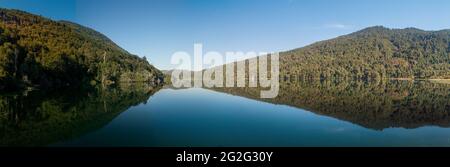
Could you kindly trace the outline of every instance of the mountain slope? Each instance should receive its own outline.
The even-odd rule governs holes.
[[[26,86],[39,86],[42,88],[53,88],[65,86],[76,86],[86,84],[102,84],[107,85],[119,82],[131,82],[140,81],[151,82],[156,84],[162,82],[163,74],[157,69],[148,63],[145,59],[129,53],[118,46],[107,37],[96,31],[71,22],[63,21],[55,21],[39,16],[16,10],[0,9],[0,89],[9,89]]]
[[[284,79],[320,78],[324,79],[331,78],[342,78],[365,79],[388,78],[450,78],[450,30],[434,31],[425,31],[413,28],[401,29],[390,29],[379,26],[367,28],[354,33],[329,40],[323,41],[301,48],[290,51],[280,53],[280,72]]]

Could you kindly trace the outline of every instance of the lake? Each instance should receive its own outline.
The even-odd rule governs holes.
[[[8,94],[0,95],[0,146],[62,146],[67,147],[88,146],[102,147],[119,146],[159,147],[186,146],[241,146],[254,147],[266,146],[270,147],[325,146],[450,146],[450,85],[425,81],[402,81],[388,80],[373,82],[343,82],[321,81],[282,83],[278,97],[273,99],[259,99],[259,88],[224,88],[204,89],[200,88],[174,89],[169,87],[153,88],[146,85],[122,85],[116,88],[103,89],[98,88],[87,91],[60,91],[52,92],[32,91],[19,94]]]

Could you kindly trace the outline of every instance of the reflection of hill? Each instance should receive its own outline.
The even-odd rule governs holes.
[[[299,83],[281,83],[279,95],[276,99],[259,99],[260,91],[256,88],[214,88],[214,90],[259,100],[263,100],[272,103],[288,105],[309,110],[315,113],[332,117],[352,122],[368,128],[380,130],[385,128],[394,127],[415,128],[428,125],[433,125],[445,127],[450,127],[450,85],[434,83],[423,81],[416,82],[410,81],[381,81],[376,83],[360,82],[344,82],[336,83],[324,81],[319,81],[309,82],[304,81]]]
[[[79,136],[86,133],[97,129],[103,126],[109,122],[122,112],[131,107],[147,101],[150,96],[160,89],[158,88],[153,88],[146,85],[121,85],[121,87],[107,90],[97,89],[95,90],[82,92],[75,90],[67,92],[40,92],[38,91],[30,92],[26,95],[8,95],[0,96],[0,145],[5,146],[38,146],[45,145]]]

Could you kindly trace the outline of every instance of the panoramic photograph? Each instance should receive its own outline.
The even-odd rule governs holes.
[[[302,158],[318,160],[328,158],[317,151],[304,157],[307,151],[335,149],[331,154],[349,153],[361,156],[375,148],[392,149],[412,148],[433,149],[450,146],[450,2],[443,0],[344,0],[340,1],[324,0],[126,0],[0,0],[0,149],[4,159],[39,155],[44,159],[50,158],[44,154],[54,155],[63,159],[75,149],[79,152],[69,157],[86,156],[109,150],[122,155],[144,160],[157,159],[179,166],[192,164],[205,165],[239,162],[256,162],[270,166],[272,162]],[[450,153],[446,148],[445,155]]]

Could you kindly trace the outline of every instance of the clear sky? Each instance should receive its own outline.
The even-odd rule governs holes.
[[[289,50],[307,45],[317,41],[328,39],[356,31],[369,26],[381,25],[391,28],[400,28],[413,27],[428,30],[450,29],[450,1],[446,0],[207,0],[85,0],[0,0],[0,7],[18,9],[48,17],[57,20],[69,20],[92,28],[108,36],[119,45],[130,52],[142,56],[146,56],[157,68],[168,69],[175,67],[169,64],[171,56],[174,52],[181,51],[193,53],[193,43],[203,43],[204,52],[209,51],[245,51],[268,52]]]

